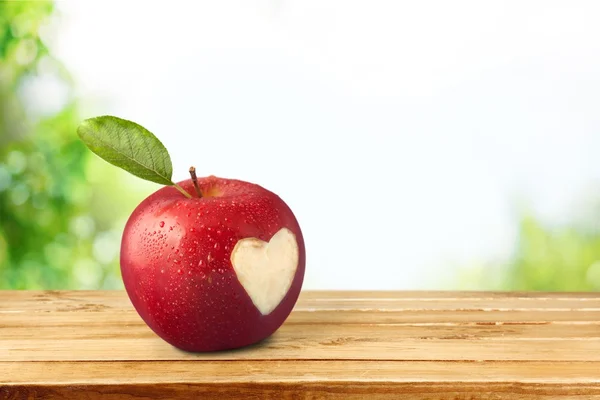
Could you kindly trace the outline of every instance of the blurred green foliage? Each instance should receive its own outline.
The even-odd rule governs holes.
[[[532,215],[524,214],[520,221],[514,254],[505,262],[492,262],[462,269],[458,277],[457,286],[464,289],[483,290],[591,291],[600,290],[600,235],[593,216],[583,222],[573,218],[570,223],[559,226],[546,225]]]
[[[118,266],[118,252],[121,230],[125,219],[142,196],[126,189],[127,177],[91,155],[76,135],[76,128],[80,121],[77,102],[70,77],[64,67],[53,57],[40,34],[47,28],[54,11],[53,3],[48,1],[14,2],[1,1],[0,6],[0,289],[121,288]],[[64,95],[48,99],[44,90],[34,91],[39,82],[51,82]]]
[[[560,227],[547,227],[531,216],[526,216],[521,221],[517,252],[506,268],[506,277],[504,287],[516,290],[586,291],[600,290],[600,235],[592,228],[573,223],[569,225]]]

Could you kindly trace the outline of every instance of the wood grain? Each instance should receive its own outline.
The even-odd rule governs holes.
[[[134,311],[124,291],[68,291],[62,292],[0,291],[0,399],[72,399],[149,399],[194,398],[316,399],[321,398],[368,399],[425,399],[536,399],[557,398],[600,399],[600,294],[588,293],[425,292],[304,292],[291,316],[275,335],[262,343],[241,350],[204,354],[185,353],[173,348],[154,335]]]

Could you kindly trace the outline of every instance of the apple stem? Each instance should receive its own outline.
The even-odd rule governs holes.
[[[179,191],[186,197],[188,198],[192,198],[192,196],[180,186],[178,184],[174,183],[173,182],[173,186]]]
[[[199,187],[195,170],[195,168],[196,167],[192,166],[189,168],[189,172],[191,176],[196,192],[197,193],[199,198],[203,197]]]

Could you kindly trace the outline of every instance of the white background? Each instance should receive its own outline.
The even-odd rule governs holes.
[[[60,1],[59,31],[53,39],[55,53],[72,70],[81,96],[89,102],[84,117],[110,113],[139,122],[160,137],[174,160],[175,179],[185,179],[189,165],[194,164],[200,173],[254,181],[279,194],[294,210],[305,233],[308,260],[305,289],[396,289],[441,287],[453,277],[453,266],[508,257],[514,246],[519,207],[523,204],[548,221],[559,222],[572,212],[576,198],[592,195],[600,170],[600,2],[590,1],[338,1],[243,1],[181,2],[92,1]],[[47,86],[45,97],[61,90]]]

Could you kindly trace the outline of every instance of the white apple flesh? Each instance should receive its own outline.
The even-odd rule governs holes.
[[[264,316],[270,314],[286,295],[290,288],[297,269],[299,259],[298,246],[294,234],[288,229],[282,227],[271,239],[268,243],[256,238],[246,238],[239,241],[235,246],[231,256],[232,265],[239,281],[250,297],[253,303]]]

